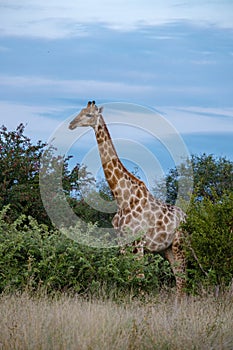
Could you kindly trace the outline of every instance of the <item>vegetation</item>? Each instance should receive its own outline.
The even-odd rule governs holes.
[[[226,193],[233,192],[233,163],[224,157],[217,158],[212,155],[206,155],[205,153],[201,155],[192,155],[190,159],[184,162],[180,165],[171,169],[165,178],[165,179],[155,185],[153,190],[156,196],[160,197],[168,203],[175,204],[180,182],[185,184],[185,181],[182,182],[182,177],[186,177],[193,176],[193,198],[200,201],[206,198],[213,202],[219,199]],[[165,192],[166,197],[163,196]],[[192,169],[192,172],[189,170]],[[166,192],[164,189],[165,186]]]
[[[64,294],[53,298],[44,295],[31,297],[28,293],[13,295],[4,295],[0,297],[1,316],[0,321],[0,347],[5,350],[27,350],[31,349],[38,350],[56,349],[67,350],[84,350],[99,349],[103,350],[144,349],[168,349],[175,350],[198,349],[202,350],[211,349],[217,349],[228,350],[232,349],[233,339],[233,300],[229,297],[217,299],[210,295],[204,299],[191,297],[181,303],[179,308],[174,306],[174,301],[165,294],[159,295],[157,299],[147,299],[142,302],[138,300],[116,303],[110,300],[98,299],[85,300],[79,297],[72,297]]]
[[[58,199],[61,194],[58,185],[62,185],[62,191],[73,209],[83,220],[95,222],[99,219],[98,212],[94,210],[90,211],[89,207],[83,199],[82,193],[80,187],[93,185],[94,180],[91,174],[87,172],[86,167],[82,167],[78,164],[72,169],[69,168],[69,161],[71,157],[64,158],[60,156],[56,155],[56,151],[52,147],[47,148],[45,143],[39,141],[34,145],[29,137],[24,135],[25,126],[21,124],[13,131],[9,131],[3,125],[0,129],[0,211],[7,205],[10,204],[8,212],[8,220],[12,222],[22,214],[31,216],[39,222],[48,225],[51,229],[52,225],[42,202],[40,192],[39,173],[49,181],[44,183],[48,186],[47,191],[49,195],[47,199],[47,206],[55,207]],[[58,170],[62,167],[62,184],[57,180]],[[42,153],[44,164],[40,163]],[[42,172],[46,165],[47,173]]]
[[[167,261],[158,255],[146,254],[143,261],[136,260],[129,248],[123,256],[116,247],[109,248],[91,247],[89,243],[97,227],[109,227],[113,214],[96,210],[87,203],[99,204],[100,199],[112,201],[112,195],[104,181],[98,184],[98,193],[93,187],[94,180],[84,167],[77,166],[70,170],[69,163],[70,157],[64,159],[56,154],[52,148],[45,150],[46,145],[40,141],[34,145],[30,139],[24,135],[24,127],[21,123],[15,131],[8,131],[4,126],[0,130],[0,326],[0,348],[5,349],[140,349],[232,349],[233,291],[233,163],[223,158],[216,158],[211,155],[192,156],[190,162],[193,169],[194,189],[187,215],[187,220],[183,227],[187,234],[184,242],[188,263],[188,298],[181,301],[178,308],[174,301],[174,277]],[[58,202],[61,196],[66,199],[73,210],[87,225],[84,230],[81,225],[69,228],[69,221],[61,231],[54,227],[44,207],[59,209]],[[185,162],[179,168],[171,169],[165,180],[168,202],[175,203],[181,176],[190,172]],[[41,200],[39,178],[40,167],[48,195],[44,204]],[[158,184],[154,190],[157,196],[164,192],[162,184]],[[57,178],[57,169],[62,169],[62,185]],[[79,188],[87,188],[88,203]],[[138,272],[144,270],[145,276],[142,281],[137,278]],[[42,173],[45,165],[49,171]],[[40,163],[42,152],[44,164]],[[74,233],[76,239],[70,239]],[[82,236],[82,243],[77,238]]]
[[[104,249],[91,247],[79,244],[68,238],[58,230],[49,230],[45,225],[39,224],[32,218],[28,217],[25,223],[26,216],[22,216],[12,223],[6,223],[3,216],[7,214],[7,209],[1,213],[0,230],[0,269],[1,273],[0,286],[0,291],[6,290],[11,291],[30,288],[30,290],[43,289],[50,293],[57,291],[73,291],[81,294],[86,293],[97,295],[100,291],[104,289],[106,295],[118,294],[119,296],[131,291],[136,293],[141,288],[148,292],[156,291],[162,283],[169,282],[172,275],[168,263],[163,263],[163,259],[159,257],[151,263],[152,255],[147,255],[144,262],[136,261],[131,253],[120,255],[118,248]],[[142,267],[145,263],[146,280],[139,283],[136,277],[137,271]],[[93,226],[89,225],[89,230],[93,230]]]
[[[22,214],[31,215],[36,217],[40,217],[42,221],[45,220],[45,212],[41,208],[43,207],[41,201],[39,191],[39,175],[40,158],[45,144],[39,141],[36,145],[33,145],[30,139],[24,135],[24,127],[21,123],[15,131],[9,131],[3,126],[0,131],[0,209],[10,203],[11,205],[11,212],[7,212],[10,216],[9,219],[15,219]]]
[[[85,239],[98,226],[109,227],[112,214],[99,212],[87,204],[80,190],[81,183],[89,189],[89,200],[98,203],[93,188],[93,178],[86,170],[78,165],[73,169],[69,168],[69,158],[65,159],[55,155],[52,148],[47,150],[48,157],[43,157],[50,169],[48,185],[52,187],[53,196],[49,195],[46,205],[56,208],[56,202],[60,195],[60,188],[56,188],[56,168],[62,166],[62,192],[76,214],[84,221],[88,223],[88,232],[83,232],[81,227],[77,229],[77,234],[85,238],[80,245],[54,228],[47,215],[40,197],[39,179],[40,158],[46,145],[39,141],[35,146],[28,137],[24,136],[24,127],[21,123],[15,131],[9,131],[3,126],[0,131],[0,238],[0,290],[18,290],[43,288],[50,293],[54,291],[72,291],[96,295],[104,288],[106,295],[114,294],[120,296],[130,293],[137,294],[139,290],[145,294],[154,294],[163,286],[174,287],[174,277],[168,264],[161,256],[148,254],[142,262],[134,259],[129,249],[125,255],[120,255],[118,249],[114,248],[105,249],[89,247]],[[188,291],[195,293],[200,289],[200,285],[210,288],[227,288],[232,284],[233,270],[233,163],[223,158],[204,155],[191,157],[194,177],[194,189],[184,229],[187,233],[186,246],[189,271]],[[186,165],[182,164],[182,169],[171,169],[166,179],[168,201],[172,202],[176,199],[180,174],[186,172]],[[113,200],[106,184],[102,181],[99,185],[99,194],[106,200]],[[136,278],[137,272],[143,268],[146,277],[143,281]],[[159,185],[154,192],[159,193]]]
[[[183,228],[187,231],[186,249],[186,253],[189,263],[189,283],[194,289],[199,289],[201,285],[209,286],[213,285],[221,287],[230,285],[233,277],[233,192],[229,192],[220,197],[210,198],[206,197],[201,201],[197,201],[193,199],[187,215],[187,221]]]
[[[193,173],[193,191],[187,213],[186,223],[182,226],[187,235],[185,244],[186,254],[188,262],[188,290],[195,292],[202,286],[209,287],[214,285],[217,289],[231,285],[233,282],[233,162],[230,161],[223,157],[217,158],[212,155],[203,154],[202,156],[192,155],[190,160],[173,169],[171,169],[165,179],[154,188],[155,195],[164,198],[164,183],[166,186],[166,201],[174,205],[176,202],[180,177],[190,173],[190,166],[192,167]]]

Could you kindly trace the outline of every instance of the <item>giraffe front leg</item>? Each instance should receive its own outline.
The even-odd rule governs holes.
[[[175,259],[176,278],[177,292],[178,297],[182,297],[186,294],[185,290],[186,284],[187,275],[186,268],[186,261],[185,252],[182,245],[183,241],[183,234],[181,231],[177,231],[176,234],[175,238],[172,245],[172,251],[174,255]]]
[[[175,238],[173,242],[172,246],[165,251],[165,256],[169,262],[170,264],[176,280],[177,296],[178,298],[182,298],[185,294],[186,280],[186,263],[185,254],[182,248],[181,243],[179,238]]]
[[[144,246],[145,244],[144,239],[142,239],[135,241],[133,244],[133,253],[135,254],[136,260],[143,262],[144,260]],[[142,265],[137,273],[136,277],[139,279],[143,279],[145,278],[144,269]]]

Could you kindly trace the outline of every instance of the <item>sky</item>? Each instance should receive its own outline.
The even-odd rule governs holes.
[[[4,124],[9,130],[14,130],[22,121],[26,126],[25,133],[35,141],[39,140],[48,141],[59,133],[60,141],[64,138],[59,131],[66,129],[64,133],[69,140],[66,150],[69,154],[75,153],[73,161],[81,163],[86,160],[90,162],[97,157],[96,152],[94,134],[83,129],[74,134],[67,130],[68,121],[84,107],[88,100],[95,100],[98,105],[105,105],[103,115],[117,144],[119,156],[142,169],[146,174],[163,173],[177,160],[175,150],[177,144],[181,145],[181,155],[206,153],[233,159],[233,0],[193,0],[185,1],[171,0],[157,1],[143,0],[103,0],[67,1],[53,0],[0,0],[0,125]],[[161,126],[154,121],[159,120],[166,126],[163,133],[157,130]],[[172,133],[174,143],[170,142],[169,133]],[[142,162],[146,159],[150,159],[146,165]],[[140,119],[139,125],[135,122]]]

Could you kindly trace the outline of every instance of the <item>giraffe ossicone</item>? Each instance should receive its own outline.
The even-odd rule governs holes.
[[[82,109],[78,115],[70,122],[69,129],[73,130],[77,127],[92,127],[95,133],[102,165],[105,176],[111,190],[116,201],[118,210],[112,221],[113,228],[118,232],[119,238],[123,243],[129,232],[132,237],[132,242],[135,238],[135,246],[138,250],[141,256],[145,250],[152,252],[163,253],[170,263],[176,279],[177,292],[180,296],[184,293],[186,274],[185,254],[182,248],[183,234],[180,228],[181,223],[185,220],[185,214],[179,207],[170,205],[162,202],[155,198],[148,190],[144,182],[137,178],[126,169],[119,158],[102,115],[103,107],[98,108],[94,101],[89,101],[86,107]]]

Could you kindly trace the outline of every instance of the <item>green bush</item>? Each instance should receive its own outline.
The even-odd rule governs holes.
[[[219,286],[226,286],[231,283],[233,276],[233,192],[223,194],[222,198],[216,197],[215,201],[206,197],[202,201],[193,200],[190,207],[187,218],[187,222],[184,226],[187,233],[187,254],[189,262],[189,285],[191,289],[196,289],[200,284],[208,286],[218,285]]]
[[[148,293],[155,293],[162,286],[174,286],[174,277],[167,261],[158,255],[146,254],[143,261],[136,260],[130,249],[126,250],[126,255],[121,255],[118,248],[92,248],[85,244],[85,237],[89,237],[94,231],[96,226],[91,224],[88,227],[88,232],[81,232],[81,227],[77,233],[82,239],[82,245],[69,238],[58,230],[51,230],[45,225],[39,224],[33,218],[22,215],[12,223],[6,221],[8,207],[1,212],[0,219],[0,291],[7,290],[23,290],[28,287],[32,290],[44,289],[49,292],[58,291],[71,291],[89,294],[124,295],[130,292],[137,294],[139,290]],[[188,263],[188,290],[197,291],[200,286],[227,286],[231,283],[233,276],[233,193],[222,195],[224,196],[214,202],[210,199],[196,200],[192,201],[184,228],[187,232],[186,251]],[[143,270],[146,278],[140,281],[137,277],[137,273]]]
[[[106,249],[96,248],[92,248],[78,243],[70,239],[60,232],[56,230],[48,230],[47,226],[39,224],[31,217],[22,216],[12,223],[5,222],[4,217],[7,211],[7,207],[1,212],[0,223],[0,291],[7,290],[23,290],[26,288],[33,290],[44,288],[47,292],[60,291],[74,291],[80,293],[87,293],[98,294],[103,290],[106,296],[114,293],[123,294],[129,292],[133,292],[137,293],[139,289],[147,293],[156,292],[161,285],[173,283],[173,276],[168,263],[159,256],[146,255],[143,261],[136,260],[132,253],[129,251],[124,255],[119,254],[119,248],[113,248]],[[140,281],[136,276],[141,269],[144,269],[146,278]]]

